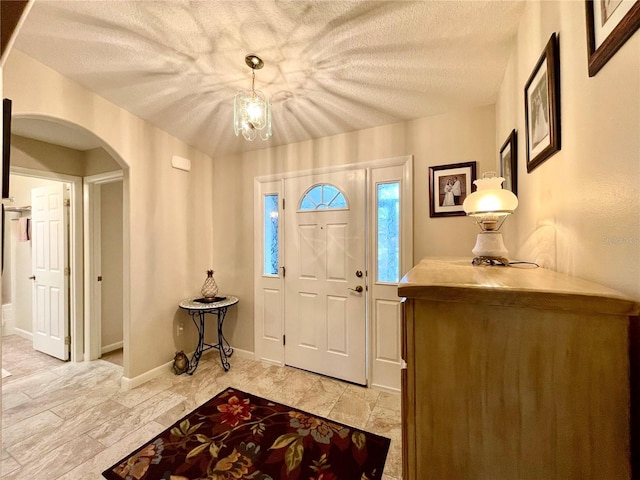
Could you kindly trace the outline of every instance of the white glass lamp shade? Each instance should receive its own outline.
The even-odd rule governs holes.
[[[463,209],[468,215],[473,216],[480,227],[484,231],[498,230],[504,221],[506,217],[514,212],[518,205],[518,198],[511,192],[500,187],[505,178],[499,177],[477,179],[474,183],[477,187],[477,191],[469,195],[463,202]]]
[[[236,137],[241,133],[246,140],[252,141],[259,135],[262,140],[266,140],[272,135],[271,124],[271,103],[260,90],[251,91],[239,90],[235,97],[234,104],[234,130]]]
[[[500,188],[504,178],[495,176],[493,172],[484,173],[483,178],[473,182],[477,187],[477,191],[469,195],[463,203],[463,209],[468,215],[473,217],[482,230],[477,236],[476,243],[472,251],[476,256],[473,261],[474,266],[488,262],[492,265],[496,261],[504,265],[510,264],[507,258],[508,252],[503,241],[502,235],[499,230],[506,217],[514,212],[518,205],[517,197],[511,192]]]

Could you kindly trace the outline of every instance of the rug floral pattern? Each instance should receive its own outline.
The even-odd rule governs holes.
[[[344,425],[234,389],[228,388],[186,416],[145,445],[104,472],[103,476],[109,480],[371,480],[381,478],[389,446],[389,439]]]

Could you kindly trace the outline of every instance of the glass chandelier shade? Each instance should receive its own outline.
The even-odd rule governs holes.
[[[252,70],[252,83],[250,91],[244,90],[239,90],[235,96],[234,105],[234,131],[236,136],[242,134],[246,140],[252,141],[259,136],[261,140],[266,140],[272,136],[271,117],[271,104],[269,99],[260,91],[255,89],[255,70],[262,68],[264,64],[260,58],[254,55],[247,55],[245,59],[247,64]]]

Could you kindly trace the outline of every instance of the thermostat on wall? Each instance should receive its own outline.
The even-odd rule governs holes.
[[[190,160],[185,158],[174,155],[171,162],[173,168],[180,169],[186,171],[190,171],[191,167],[191,163]]]

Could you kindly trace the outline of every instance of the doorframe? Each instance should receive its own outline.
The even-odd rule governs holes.
[[[70,311],[70,328],[71,342],[70,361],[77,362],[84,360],[83,350],[84,324],[84,304],[83,279],[82,230],[83,220],[82,181],[81,177],[58,173],[15,166],[11,166],[10,174],[46,179],[70,184],[70,207],[69,220],[70,224],[69,241],[69,257],[70,277],[69,281],[70,293],[69,307]]]
[[[95,360],[101,357],[102,353],[101,348],[101,289],[99,283],[96,279],[97,275],[101,270],[101,226],[100,222],[101,206],[100,192],[102,185],[124,180],[124,170],[118,170],[84,177],[83,193],[84,221],[85,226],[83,243],[84,247],[84,289],[86,296],[84,308],[85,328],[84,342],[88,360]]]
[[[342,165],[325,167],[254,177],[254,351],[254,359],[284,365],[284,346],[280,344],[281,352],[271,348],[269,353],[265,356],[261,345],[262,337],[261,330],[262,320],[259,305],[262,305],[261,295],[262,260],[263,237],[257,233],[262,231],[262,195],[275,193],[279,195],[279,215],[283,220],[280,224],[279,239],[279,259],[284,259],[284,231],[287,227],[284,223],[282,205],[285,179],[309,175],[362,169],[366,170],[366,197],[365,214],[367,271],[369,272],[368,284],[374,280],[371,276],[375,270],[375,256],[370,253],[373,245],[372,235],[370,231],[372,210],[375,204],[375,190],[371,184],[372,178],[371,171],[375,169],[398,166],[402,167],[401,189],[401,229],[400,260],[401,276],[413,266],[413,155],[401,156]],[[366,369],[367,385],[371,386],[373,362],[372,316],[371,312],[375,298],[368,291],[366,314]],[[272,335],[274,341],[282,337],[284,330],[284,279],[279,268],[278,277],[279,289],[282,293],[278,310],[282,313],[280,335]],[[396,391],[394,386],[375,385],[376,387]],[[400,377],[400,359],[398,359],[398,382]]]

